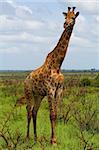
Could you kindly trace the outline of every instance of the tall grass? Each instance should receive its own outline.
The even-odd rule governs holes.
[[[4,78],[0,80],[0,136],[0,149],[7,149],[5,148],[11,149],[24,150],[22,149],[44,150],[87,150],[92,148],[92,150],[98,150],[99,146],[99,125],[98,127],[99,121],[99,114],[98,110],[99,106],[99,88],[95,86],[89,85],[91,86],[86,86],[82,87],[79,83],[81,78],[85,77],[87,76],[83,74],[77,75],[72,74],[71,77],[67,74],[66,73],[65,80],[65,85],[63,101],[61,107],[63,108],[58,107],[58,116],[56,124],[56,129],[57,145],[53,147],[50,143],[51,127],[50,128],[49,110],[48,103],[46,97],[42,102],[38,113],[37,122],[37,126],[38,140],[36,144],[34,143],[33,136],[33,125],[31,120],[30,136],[30,140],[26,142],[25,136],[26,138],[26,126],[27,122],[26,115],[26,107],[25,105],[21,106],[17,107],[19,106],[14,107],[17,98],[23,95],[23,81],[21,76],[25,77],[26,75],[25,73],[21,75],[21,73],[16,75],[15,73],[13,79],[12,79],[10,74],[10,80],[7,74]],[[88,73],[87,78],[89,77],[92,82],[95,78],[89,74]],[[7,143],[1,135],[3,133],[8,142],[8,145]]]

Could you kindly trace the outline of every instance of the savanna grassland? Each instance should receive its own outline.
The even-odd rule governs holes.
[[[30,140],[26,142],[25,136],[26,138],[26,106],[22,104],[18,104],[15,106],[17,99],[23,96],[23,92],[24,88],[23,86],[23,82],[25,78],[29,72],[0,72],[0,150],[6,150],[4,149],[13,150],[99,150],[99,93],[99,73],[95,72],[95,73],[88,72],[72,73],[64,73],[65,77],[65,81],[63,99],[58,107],[58,116],[56,124],[57,145],[53,147],[50,143],[50,134],[51,130],[50,127],[49,110],[46,96],[41,104],[38,114],[37,123],[38,142],[34,144],[33,137],[33,128],[31,122]]]

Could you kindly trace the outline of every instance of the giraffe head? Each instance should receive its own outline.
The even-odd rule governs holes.
[[[68,7],[68,13],[64,12],[63,13],[64,17],[65,15],[65,19],[64,28],[67,28],[69,26],[73,26],[75,24],[75,20],[79,14],[79,12],[75,13],[74,11],[76,7],[73,7],[71,12],[70,9],[71,11],[71,7]]]

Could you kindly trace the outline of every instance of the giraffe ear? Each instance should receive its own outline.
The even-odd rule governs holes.
[[[78,17],[79,13],[78,11],[75,16],[75,18]]]
[[[67,13],[65,12],[63,12],[63,14],[65,17],[66,18],[67,17]]]

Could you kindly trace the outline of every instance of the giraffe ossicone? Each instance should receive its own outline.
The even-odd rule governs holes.
[[[76,18],[79,14],[79,12],[78,11],[75,15],[74,10],[75,8],[73,7],[72,11],[69,10],[71,10],[70,6],[68,9],[68,13],[63,13],[65,17],[64,29],[62,34],[57,44],[53,50],[48,54],[44,63],[41,67],[31,72],[27,77],[24,82],[24,91],[26,100],[27,108],[27,138],[29,138],[29,130],[30,126],[31,118],[33,119],[34,137],[35,142],[37,139],[36,123],[37,117],[37,113],[41,102],[44,97],[47,96],[48,100],[49,107],[50,111],[51,131],[51,143],[54,144],[56,143],[55,130],[55,125],[57,117],[57,106],[59,102],[62,98],[64,82],[64,76],[61,72],[60,70],[61,66],[66,54],[69,42],[72,32],[75,22]]]

